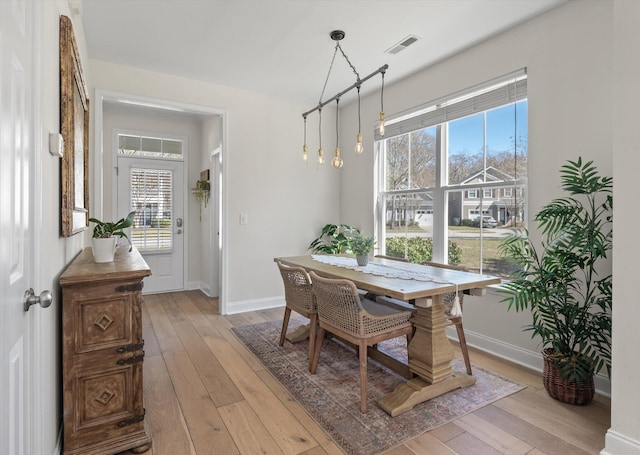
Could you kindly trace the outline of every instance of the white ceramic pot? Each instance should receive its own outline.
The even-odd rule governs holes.
[[[112,262],[114,259],[115,252],[117,245],[117,237],[111,237],[109,238],[92,238],[92,247],[94,259],[96,263]]]
[[[367,255],[356,255],[357,264],[360,266],[367,266],[369,257],[367,253]]]

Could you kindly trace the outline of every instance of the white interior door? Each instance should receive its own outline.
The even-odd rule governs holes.
[[[172,160],[146,159],[123,157],[119,156],[117,160],[118,171],[117,176],[117,208],[116,219],[124,217],[132,210],[136,210],[135,223],[128,234],[134,246],[139,250],[150,267],[152,275],[146,278],[144,292],[151,293],[184,290],[184,239],[183,162]]]
[[[23,309],[24,291],[33,286],[34,266],[32,257],[34,234],[31,211],[34,206],[32,187],[36,137],[34,133],[34,100],[32,96],[35,84],[32,58],[34,53],[33,32],[34,17],[33,1],[0,1],[0,258],[0,454],[23,455],[34,453],[30,444],[30,438],[34,437],[30,420],[37,422],[36,404],[29,401],[33,377],[40,377],[33,361],[33,334],[34,315],[38,309],[27,312]]]

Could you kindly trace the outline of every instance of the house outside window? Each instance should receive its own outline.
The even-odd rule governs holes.
[[[414,262],[428,260],[461,265],[474,272],[507,276],[511,273],[511,266],[500,257],[498,247],[503,238],[524,226],[526,205],[527,136],[527,73],[523,70],[388,119],[384,138],[376,134],[377,168],[377,197],[376,220],[377,245],[380,253],[407,258]]]

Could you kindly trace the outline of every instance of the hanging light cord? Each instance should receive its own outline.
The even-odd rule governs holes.
[[[339,46],[339,43],[336,43],[336,45],[327,74],[323,87],[318,103],[320,107],[322,105],[322,101],[328,82],[332,70]]]
[[[321,144],[322,136],[321,131],[322,115],[321,117],[322,108],[318,109],[319,115],[319,123],[318,121],[319,127],[319,147],[321,150],[322,146]]]
[[[336,99],[336,148],[340,147],[339,146],[339,104],[340,98]]]
[[[360,95],[360,90],[361,86],[359,83],[356,88],[357,88],[358,111],[358,133],[362,132],[361,131],[361,111],[360,102],[361,104]]]
[[[381,85],[381,111],[384,111],[383,100],[384,102],[384,84],[385,70],[382,70],[381,73],[382,80]]]
[[[341,52],[344,58],[349,65],[353,71],[357,78],[357,81],[360,82],[360,76],[356,69],[347,56],[343,50],[338,42],[336,45],[336,46]]]

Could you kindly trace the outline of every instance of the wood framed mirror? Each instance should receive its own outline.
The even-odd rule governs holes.
[[[71,21],[67,16],[60,16],[60,34],[59,38],[60,54],[60,125],[64,143],[64,151],[61,163],[61,235],[66,238],[86,229],[89,223],[89,188],[88,169],[89,127],[89,101],[88,92],[81,66],[80,59]]]

